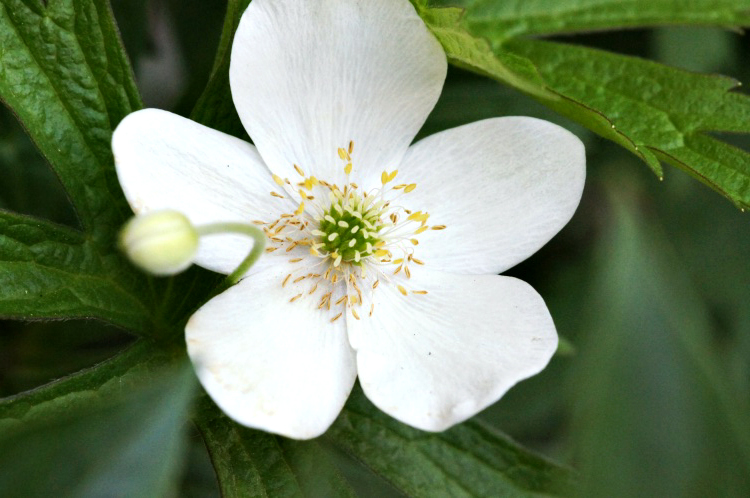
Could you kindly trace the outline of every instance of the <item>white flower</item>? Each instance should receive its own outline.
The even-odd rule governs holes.
[[[254,0],[243,15],[233,44],[230,76],[232,94],[240,116],[255,146],[161,110],[144,110],[129,115],[118,127],[112,140],[117,170],[126,197],[137,213],[169,208],[184,212],[194,225],[224,221],[256,222],[269,236],[267,252],[238,284],[208,302],[192,316],[186,328],[187,348],[203,387],[226,414],[241,424],[300,439],[323,434],[339,413],[357,377],[370,401],[397,419],[423,430],[438,431],[469,418],[502,396],[515,383],[543,370],[557,347],[557,334],[543,299],[524,281],[497,275],[533,254],[567,223],[579,203],[586,171],[582,142],[561,127],[534,118],[512,117],[486,120],[439,133],[409,146],[439,96],[446,74],[446,56],[407,0]],[[230,273],[248,253],[251,243],[233,234],[201,239],[195,262],[214,271]]]

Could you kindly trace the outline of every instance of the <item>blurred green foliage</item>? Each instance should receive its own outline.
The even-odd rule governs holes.
[[[582,204],[570,224],[539,253],[509,272],[531,283],[546,300],[562,336],[573,344],[574,355],[556,357],[546,371],[514,388],[506,397],[480,415],[482,421],[553,458],[579,468],[583,494],[590,496],[746,496],[750,494],[750,268],[750,217],[680,171],[667,168],[662,183],[638,163],[638,159],[514,90],[478,76],[452,68],[440,100],[420,136],[489,116],[530,115],[554,121],[574,131],[586,144],[590,173]],[[112,4],[146,104],[160,104],[186,116],[190,113],[210,75],[225,10],[224,2],[116,0]],[[9,396],[96,363],[122,349],[131,339],[124,332],[92,321],[47,322],[0,322],[0,397]],[[678,27],[557,38],[566,42],[660,60],[673,66],[704,72],[720,72],[750,82],[750,42],[737,34],[715,29]],[[58,180],[7,109],[0,111],[0,207],[75,227],[77,221]],[[185,464],[173,457],[174,471],[184,475],[178,496],[219,496],[202,440],[194,433],[186,439]],[[341,448],[324,439],[322,448],[351,486],[361,496],[401,496],[401,492],[361,465]],[[125,431],[132,421],[119,416],[106,431]],[[716,135],[747,151],[750,147],[746,138]],[[144,391],[141,407],[153,406],[153,391]],[[80,421],[59,430],[75,430]],[[211,426],[219,436],[227,428]],[[174,394],[181,404],[185,390]],[[93,426],[105,431],[99,420]],[[155,418],[170,414],[156,411]]]

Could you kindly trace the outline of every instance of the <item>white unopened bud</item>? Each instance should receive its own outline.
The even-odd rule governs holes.
[[[187,268],[191,264],[199,243],[199,236],[196,230],[187,217],[178,211],[165,210],[137,216],[131,219],[123,228],[120,234],[120,246],[129,259],[136,265],[145,271],[157,275],[163,276],[175,274]]]

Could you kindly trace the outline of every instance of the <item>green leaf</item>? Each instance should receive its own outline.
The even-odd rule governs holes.
[[[530,35],[544,35],[585,31],[664,25],[687,25],[714,26],[732,29],[750,25],[750,1],[746,0],[567,0],[535,0],[513,1],[479,0],[448,0],[444,3],[466,7],[465,20],[474,35],[488,37],[497,43],[507,39]]]
[[[90,232],[93,239],[108,245],[112,243],[114,233],[130,211],[122,195],[114,170],[110,144],[111,132],[125,115],[141,106],[129,65],[119,40],[108,2],[104,0],[81,1],[67,0],[44,3],[37,0],[0,0],[0,97],[16,114],[33,140],[59,177],[76,209],[84,229]]]
[[[229,67],[233,38],[241,16],[249,4],[250,0],[229,0],[223,29],[211,76],[207,85],[191,114],[191,119],[207,126],[244,139],[248,139],[247,134],[236,111],[231,95],[229,80]]]
[[[211,400],[203,396],[195,420],[207,446],[219,481],[223,497],[301,496],[308,497],[353,497],[354,493],[329,460],[327,455],[315,441],[299,442],[243,427],[225,417]]]
[[[739,84],[730,78],[696,74],[636,58],[618,55],[583,47],[531,40],[517,40],[506,44],[506,48],[533,61],[550,89],[562,98],[541,100],[548,106],[627,148],[648,163],[657,175],[662,176],[660,159],[682,169],[727,197],[738,207],[750,208],[750,154],[711,137],[708,132],[750,132],[750,96],[732,92]]]
[[[143,302],[135,297],[136,291],[123,285],[133,281],[119,256],[103,257],[95,250],[83,234],[75,230],[41,220],[10,213],[0,210],[0,316],[11,318],[32,319],[53,318],[85,318],[94,317],[136,332],[142,333],[149,329],[151,323],[150,312]]]
[[[459,67],[499,80],[533,95],[547,95],[546,91],[539,75],[531,62],[523,57],[510,53],[494,53],[486,40],[471,35],[465,28],[462,21],[463,9],[453,8],[426,8],[426,2],[418,0],[412,0],[413,5],[427,26],[444,48],[449,62]]]
[[[574,477],[571,471],[524,450],[508,438],[475,421],[466,422],[442,433],[428,433],[407,427],[381,412],[366,399],[361,389],[356,387],[342,414],[324,436],[409,496],[461,496],[472,497],[570,495],[574,488]]]
[[[61,496],[92,497],[116,495],[138,497],[162,496],[174,490],[184,447],[183,431],[192,399],[195,378],[183,355],[176,357],[157,351],[150,344],[140,343],[107,363],[23,395],[0,401],[0,495],[7,497]]]
[[[572,434],[577,446],[582,475],[583,495],[592,497],[669,496],[746,496],[750,488],[750,414],[745,393],[733,392],[722,364],[727,359],[718,355],[711,337],[711,317],[685,270],[685,263],[673,253],[660,226],[653,221],[653,210],[637,208],[642,201],[631,177],[610,175],[609,190],[613,193],[611,222],[599,248],[598,271],[588,301],[580,308],[588,310],[575,371],[570,386],[574,408]]]

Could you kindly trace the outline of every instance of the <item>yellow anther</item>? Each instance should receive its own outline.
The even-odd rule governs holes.
[[[429,229],[429,227],[425,225],[422,226],[413,233],[417,235],[420,234]]]
[[[411,294],[425,295],[429,293],[425,290],[419,290],[415,291],[410,291],[413,293]]]
[[[272,177],[274,181],[277,185],[282,186],[284,185],[284,182],[282,178],[274,174],[272,174]]]
[[[403,263],[403,258],[398,258],[391,262],[394,264],[399,264]]]
[[[356,311],[357,310],[352,309],[351,312],[355,319],[360,320],[360,318]]]
[[[302,261],[303,258],[294,258],[289,260],[290,263],[297,263],[301,261]]]
[[[299,194],[301,198],[307,200],[308,198],[307,194],[302,190],[299,190]]]
[[[435,225],[430,228],[433,230],[442,230],[446,228],[446,226],[444,225]]]
[[[284,199],[284,196],[276,192],[272,191],[270,193],[271,196]]]
[[[378,280],[377,280],[373,283],[372,288],[373,290],[377,288],[378,286],[380,281]]]
[[[331,324],[332,323],[339,319],[343,314],[343,313],[344,312],[340,313],[330,320]]]
[[[417,257],[412,257],[411,260],[415,263],[419,265],[424,265],[424,263],[423,261],[416,258]]]
[[[287,283],[290,278],[291,278],[292,274],[290,272],[285,278],[282,283],[282,287],[284,287]]]
[[[409,269],[410,268],[406,267],[404,269],[405,274],[409,279],[411,278],[411,274]]]
[[[300,176],[305,177],[304,171],[297,165],[295,163],[293,166],[294,168]]]
[[[414,245],[416,246],[419,243],[417,239],[410,239],[410,242]]]
[[[299,206],[295,212],[296,215],[300,215],[304,212],[305,208],[305,206],[304,202],[301,202]]]
[[[429,217],[429,213],[422,213],[420,210],[409,215],[408,220],[412,221],[416,221],[424,223]]]
[[[417,185],[415,184],[411,184],[406,187],[405,186],[404,192],[407,193],[411,192],[412,191],[416,188]]]
[[[318,250],[314,247],[310,247],[309,254],[315,256],[319,256],[320,254]]]
[[[345,173],[345,174],[349,175],[351,173],[352,169],[352,163],[347,163],[344,169]]]
[[[408,292],[407,291],[403,286],[399,285],[397,287],[399,291],[400,291],[402,295],[407,296]]]
[[[348,145],[348,153],[351,155],[353,151],[353,141],[350,141]]]
[[[338,148],[338,153],[339,157],[343,160],[350,161],[351,159],[348,152],[344,149],[342,148]]]
[[[394,180],[398,173],[398,170],[395,170],[388,175],[388,179],[387,181],[389,182],[393,180]]]
[[[377,257],[382,257],[387,255],[388,254],[388,250],[382,249],[375,251],[374,254]]]
[[[385,170],[381,174],[381,181],[382,185],[386,185],[384,184],[388,183],[388,179],[389,175],[388,174]]]
[[[295,301],[301,297],[302,297],[302,294],[297,294],[299,295],[296,295],[289,300],[290,303]]]

